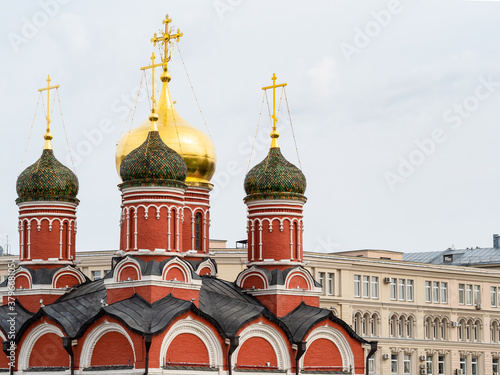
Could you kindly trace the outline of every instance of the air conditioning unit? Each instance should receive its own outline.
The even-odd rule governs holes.
[[[420,368],[423,369],[427,368],[426,367],[426,364],[420,364]]]
[[[384,353],[382,357],[384,360],[388,360],[390,358],[390,354],[386,353],[385,354]]]
[[[459,324],[455,321],[452,321],[451,323],[451,327],[456,328],[458,325]]]
[[[384,283],[387,284],[391,283],[391,278],[389,277],[385,277],[384,279]]]
[[[475,304],[477,305],[475,306],[477,310],[481,310],[482,306],[481,303],[477,303],[479,304]]]
[[[420,372],[421,375],[426,375],[426,369],[421,369]]]
[[[464,375],[462,369],[456,369],[456,375]]]
[[[494,372],[493,375],[499,375],[499,373],[498,372]]]
[[[426,355],[420,355],[419,357],[420,361],[425,361],[426,359]]]

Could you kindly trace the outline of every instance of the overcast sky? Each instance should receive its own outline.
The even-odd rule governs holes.
[[[148,64],[153,47],[149,41],[167,13],[184,34],[179,46],[217,151],[217,171],[213,179],[211,238],[227,239],[229,246],[246,237],[246,213],[243,184],[262,101],[262,86],[269,85],[272,74],[277,73],[279,83],[288,82],[287,95],[302,168],[307,178],[304,242],[306,250],[323,252],[369,248],[409,252],[439,250],[450,247],[491,246],[493,233],[500,233],[500,119],[500,1],[278,1],[234,0],[185,1],[109,1],[43,0],[38,1],[3,1],[0,17],[1,125],[0,245],[5,244],[7,234],[14,252],[18,252],[17,213],[15,183],[20,171],[36,161],[42,152],[45,125],[43,107],[39,105],[24,161],[21,165],[39,95],[48,74],[60,85],[59,94],[68,137],[80,183],[77,250],[117,249],[119,244],[120,180],[115,169],[115,146],[124,127],[141,80],[140,67]],[[170,88],[180,114],[194,126],[205,129],[179,55],[175,52],[170,66],[173,77]],[[285,105],[280,113],[280,147],[287,160],[299,164]],[[58,105],[55,106],[52,127],[56,157],[68,166],[68,151]],[[266,108],[260,123],[252,166],[264,158],[269,146],[269,121]],[[148,117],[149,104],[140,99],[132,126],[137,126]]]

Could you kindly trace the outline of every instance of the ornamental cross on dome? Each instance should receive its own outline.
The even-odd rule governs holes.
[[[172,22],[167,13],[165,20],[162,21],[165,26],[165,30],[159,30],[159,36],[156,32],[151,40],[151,41],[155,47],[157,42],[165,49],[161,57],[162,60],[165,64],[165,70],[166,68],[166,63],[170,61],[171,57],[169,50],[169,45],[173,44],[174,40],[178,42],[183,35],[178,28],[176,33],[174,33],[174,28],[169,26]]]
[[[60,87],[59,85],[51,86],[50,85],[51,79],[49,74],[47,80],[47,87],[39,89],[38,92],[47,91],[47,116],[46,114],[47,127],[46,132],[44,136],[45,142],[46,140],[44,149],[52,149],[51,141],[53,137],[52,136],[50,132],[50,122],[51,124],[50,115],[50,90],[52,89],[56,89]]]
[[[166,66],[166,62],[158,63],[160,64],[155,64],[155,59],[156,57],[153,51],[151,59],[152,63],[152,64],[148,66],[140,68],[142,69],[140,70],[152,69],[152,98],[151,96],[152,102],[152,114],[155,114],[156,105],[155,94],[155,68],[159,66]],[[158,120],[156,115],[156,120],[154,120],[154,121]],[[153,120],[150,118],[151,122]]]
[[[278,87],[282,87],[287,86],[287,83],[280,84],[276,85],[276,80],[277,78],[274,72],[272,77],[273,83],[273,85],[264,87],[262,87],[262,90],[273,89],[273,113],[272,117],[273,121],[272,131],[270,135],[272,139],[271,149],[272,148],[277,148],[279,147],[277,139],[279,136],[276,125],[277,124],[276,105],[276,88]]]

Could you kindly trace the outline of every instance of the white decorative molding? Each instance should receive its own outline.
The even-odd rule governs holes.
[[[307,354],[307,350],[313,342],[319,339],[325,339],[331,341],[337,348],[341,356],[342,362],[342,366],[344,371],[348,371],[352,367],[353,369],[355,365],[354,360],[354,356],[350,346],[347,340],[340,330],[330,326],[326,325],[317,328],[312,331],[305,339],[307,343],[306,346],[307,347],[305,355],[301,358],[300,363],[302,369],[304,365],[304,359]]]
[[[266,324],[259,322],[246,327],[240,334],[239,345],[232,355],[232,362],[233,366],[237,366],[237,360],[239,352],[245,342],[246,341],[252,338],[257,337],[264,339],[271,345],[275,353],[277,360],[277,365],[279,370],[288,370],[291,368],[290,355],[286,341],[275,328]]]
[[[29,366],[30,358],[32,350],[37,341],[44,335],[48,333],[53,333],[61,337],[64,336],[63,332],[57,327],[51,324],[44,322],[33,329],[29,332],[24,341],[19,353],[18,362],[18,370],[21,371],[26,370]],[[69,364],[70,358],[68,354],[68,366]],[[61,348],[62,346],[62,339],[61,341]]]
[[[160,353],[160,360],[159,358],[160,365],[163,365],[166,358],[168,349],[170,345],[177,336],[181,334],[192,334],[200,339],[204,344],[209,355],[209,363],[211,367],[223,367],[223,350],[217,337],[213,331],[204,323],[198,321],[189,316],[187,318],[178,321],[170,327],[165,336],[162,343]]]
[[[121,334],[126,338],[130,345],[132,349],[134,357],[134,367],[136,360],[136,355],[135,350],[132,339],[124,328],[120,325],[116,323],[109,322],[105,320],[104,322],[100,324],[90,332],[86,338],[84,343],[82,349],[80,357],[80,368],[87,368],[91,366],[91,362],[93,351],[98,341],[106,334],[110,332],[117,332]]]

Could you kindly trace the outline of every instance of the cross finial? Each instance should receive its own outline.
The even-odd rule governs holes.
[[[59,85],[51,86],[50,85],[51,79],[49,74],[47,80],[47,87],[38,90],[39,92],[46,91],[47,91],[47,116],[46,114],[47,127],[46,132],[44,136],[45,141],[45,145],[44,149],[52,149],[51,141],[53,137],[51,133],[50,132],[50,122],[51,124],[50,115],[50,90],[59,88]]]
[[[183,32],[182,34],[178,28],[176,33],[174,33],[174,28],[169,26],[172,21],[167,14],[163,23],[165,25],[164,30],[159,30],[160,35],[158,36],[156,32],[151,40],[151,41],[155,47],[157,42],[158,43],[163,46],[164,50],[161,58],[163,63],[165,63],[164,70],[166,70],[166,64],[170,61],[171,57],[169,50],[169,46],[175,41],[179,42],[180,37],[183,37]]]
[[[163,62],[158,64],[155,64],[155,59],[156,57],[153,51],[151,58],[152,63],[150,66],[142,67],[141,70],[152,69],[152,98],[151,96],[152,104],[152,112],[150,116],[149,115],[149,119],[152,123],[151,126],[151,130],[156,131],[154,130],[158,130],[157,127],[156,122],[158,119],[158,115],[154,112],[156,111],[155,88],[155,68],[159,66],[166,66],[166,63]]]
[[[285,83],[276,85],[276,80],[277,78],[274,72],[272,78],[273,84],[270,86],[262,87],[263,91],[272,88],[273,90],[273,116],[272,114],[273,124],[272,131],[270,135],[272,139],[271,148],[277,148],[279,147],[277,139],[279,136],[276,125],[277,124],[276,105],[276,88],[279,87],[283,87],[288,85]]]

